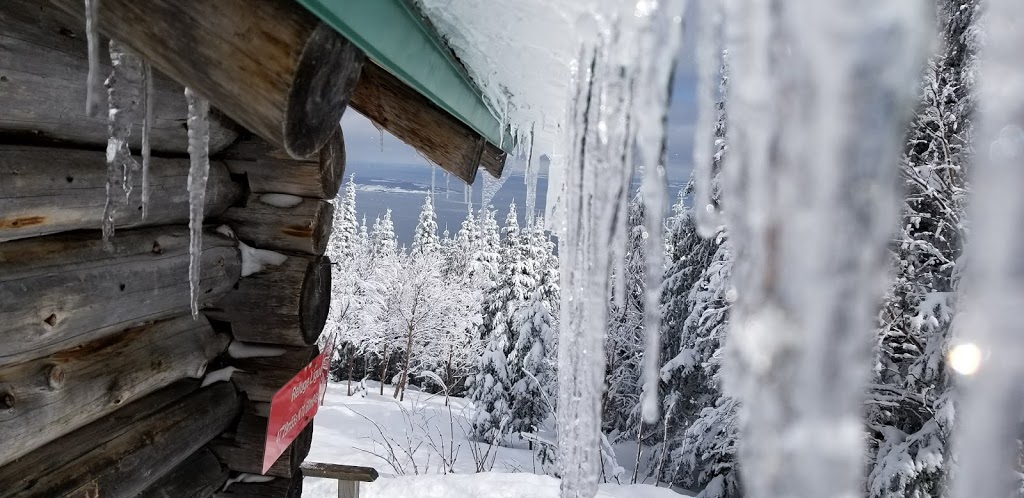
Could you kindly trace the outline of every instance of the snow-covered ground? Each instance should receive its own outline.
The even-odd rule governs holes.
[[[347,396],[347,383],[329,384],[324,404],[316,415],[313,442],[307,461],[375,467],[382,476],[375,483],[363,483],[361,496],[398,498],[465,497],[558,497],[559,479],[541,474],[541,466],[524,442],[515,441],[514,447],[496,447],[490,472],[478,473],[472,445],[477,445],[479,455],[487,451],[487,445],[469,442],[468,402],[461,398],[450,398],[450,407],[445,406],[445,396],[409,391],[403,402],[393,400],[391,386],[385,386],[384,396],[379,396],[379,383],[368,383],[368,392]],[[602,484],[598,496],[604,498],[677,498],[684,495],[650,483],[633,485]],[[305,478],[303,495],[312,498],[333,498],[337,496],[335,480]],[[629,481],[636,447],[617,447],[619,464],[627,469],[622,482]],[[397,457],[389,464],[389,443]],[[553,437],[542,432],[541,437]]]

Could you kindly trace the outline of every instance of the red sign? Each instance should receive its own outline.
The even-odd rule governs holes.
[[[265,447],[262,473],[265,474],[299,434],[313,419],[318,410],[326,384],[325,365],[329,366],[331,357],[324,354],[329,352],[325,350],[275,394],[271,403]]]

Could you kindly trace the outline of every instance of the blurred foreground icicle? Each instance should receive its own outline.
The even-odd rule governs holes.
[[[1020,487],[1018,439],[1021,433],[1022,393],[1024,386],[1024,329],[1019,312],[1024,306],[1024,236],[1021,221],[1024,216],[1024,199],[1019,192],[1024,186],[1024,58],[1020,49],[1024,46],[1024,4],[1019,0],[989,0],[986,14],[987,32],[980,68],[980,117],[973,215],[976,225],[972,240],[968,245],[970,264],[967,285],[971,325],[963,328],[963,339],[981,348],[983,358],[975,374],[964,380],[965,395],[956,443],[961,467],[955,474],[954,497],[993,497],[1016,496]]]
[[[206,187],[209,169],[209,102],[204,98],[194,93],[190,88],[185,88],[185,95],[188,105],[188,148],[190,159],[190,165],[188,179],[189,204],[190,214],[189,220],[190,236],[189,251],[190,255],[189,270],[190,291],[192,315],[196,319],[199,313],[198,300],[200,277],[199,273],[202,244],[202,234]]]
[[[864,466],[863,391],[870,369],[870,336],[886,270],[886,247],[896,226],[899,147],[922,63],[927,14],[921,1],[727,0],[724,23],[730,66],[729,155],[723,168],[722,201],[732,239],[738,252],[734,281],[738,293],[728,345],[727,390],[742,401],[740,459],[745,492],[752,497],[850,497],[862,495]]]
[[[658,193],[669,80],[679,42],[683,8],[682,0],[659,2],[641,1],[622,10],[621,3],[585,15],[577,25],[585,44],[572,70],[574,95],[567,118],[566,143],[564,222],[560,223],[561,311],[561,331],[558,343],[559,385],[557,425],[562,497],[594,497],[601,471],[601,417],[600,408],[604,377],[603,343],[607,325],[607,307],[613,258],[625,255],[626,231],[626,212],[635,157],[640,159],[654,177],[648,187],[654,204],[645,208],[663,210],[664,193]],[[660,246],[660,230],[655,230],[655,243]]]
[[[115,217],[117,210],[126,206],[132,187],[132,175],[139,167],[138,163],[132,158],[129,145],[132,123],[139,103],[143,78],[142,60],[132,53],[121,43],[112,39],[109,44],[109,51],[112,64],[112,71],[105,83],[108,93],[108,141],[106,153],[107,173],[106,198],[102,226],[102,238],[109,245],[115,229]]]

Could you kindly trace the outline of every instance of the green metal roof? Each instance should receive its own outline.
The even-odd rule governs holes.
[[[448,46],[437,37],[418,12],[403,0],[297,0],[304,6],[360,48],[375,62],[484,137],[495,146],[501,145],[506,152],[511,152],[512,141],[488,109],[478,89],[461,70],[451,56]]]

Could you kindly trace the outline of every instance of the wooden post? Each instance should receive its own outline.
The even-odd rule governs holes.
[[[111,416],[100,420],[53,442],[0,469],[0,481],[6,484],[0,491],[0,497],[15,497],[24,498],[65,496],[76,497],[135,497],[230,425],[239,412],[239,398],[230,383],[218,383],[190,394],[196,383],[174,386],[126,406]]]
[[[202,448],[143,491],[137,498],[208,498],[221,489],[228,478],[228,470],[223,467],[208,447]]]
[[[326,322],[330,301],[331,268],[329,258],[325,256],[306,257],[291,255],[280,266],[268,266],[262,271],[239,280],[236,289],[228,293],[215,307],[208,310],[209,316],[217,320],[230,322],[234,338],[239,341],[304,347],[315,344],[321,333]]]
[[[0,145],[0,242],[73,230],[100,228],[107,198],[105,159],[104,152],[11,145]],[[187,223],[189,218],[187,182],[189,163],[187,159],[172,159],[153,157],[150,173],[151,196],[146,219],[142,219],[141,174],[135,174],[128,206],[115,212],[115,224],[120,229],[132,227]],[[217,216],[238,200],[242,186],[232,181],[226,167],[221,162],[211,162],[206,194],[205,213],[208,219]]]
[[[357,81],[365,57],[362,52],[296,2],[288,0],[222,0],[215,2],[185,2],[177,0],[105,0],[99,3],[99,25],[103,33],[126,44],[162,71],[206,98],[240,124],[297,158],[305,157],[317,152],[335,131]],[[50,0],[57,6],[83,19],[84,4],[79,0]]]
[[[315,345],[305,347],[287,347],[284,354],[270,357],[239,359],[230,359],[229,364],[239,370],[234,372],[232,378],[239,391],[245,393],[250,401],[260,403],[269,403],[276,392],[295,376],[301,369],[305,367],[320,353]]]
[[[243,206],[229,208],[223,215],[222,219],[233,231],[238,238],[251,246],[278,251],[292,251],[315,255],[320,255],[325,252],[332,227],[333,213],[333,205],[327,201],[280,194],[251,194]]]
[[[5,437],[5,443],[0,446],[0,465],[7,463],[63,435],[113,412],[125,404],[181,379],[201,377],[210,361],[226,348],[229,341],[227,336],[214,333],[205,317],[195,320],[188,315],[132,329],[39,359],[0,369],[0,396],[7,400],[0,408],[0,431]]]
[[[76,232],[0,243],[0,366],[15,364],[71,348],[149,321],[190,313],[188,231],[186,227],[176,226],[120,231],[112,240],[112,250],[106,250],[97,232]],[[235,241],[213,233],[206,233],[203,238],[198,289],[201,308],[217,301],[230,290],[239,279],[241,268],[240,256]]]
[[[341,128],[339,127],[322,149],[308,159],[292,159],[284,150],[277,149],[257,137],[244,137],[223,152],[220,158],[224,160],[232,174],[245,176],[250,191],[257,194],[270,193],[288,194],[303,197],[326,199],[332,199],[336,196],[344,177],[346,162],[344,138]]]
[[[478,167],[484,163],[493,176],[500,176],[505,154],[463,123],[446,112],[384,69],[372,63],[368,63],[352,97],[351,106],[379,126],[387,130],[399,139],[415,148],[430,160],[469,184],[475,180]]]
[[[267,419],[243,412],[236,427],[213,441],[210,446],[220,461],[230,469],[234,471],[261,475],[267,431]],[[266,475],[289,478],[298,472],[300,465],[308,454],[311,446],[313,431],[313,423],[305,428],[268,471]]]
[[[0,45],[3,55],[0,59],[0,134],[5,135],[9,142],[13,139],[35,143],[62,142],[83,145],[100,151],[106,148],[108,134],[106,111],[99,118],[85,115],[86,85],[88,67],[85,23],[47,3],[36,0],[3,0],[0,4]],[[150,143],[154,151],[173,154],[187,154],[187,131],[183,125],[187,117],[187,109],[182,86],[154,70],[154,117]],[[237,136],[237,125],[216,111],[210,122],[210,152],[215,153],[233,142]],[[134,122],[129,142],[133,151],[140,150],[142,113]],[[102,39],[101,43],[100,72],[104,77],[110,73],[110,62],[106,49],[108,40]],[[107,95],[104,90],[100,94],[99,106],[106,110]]]

